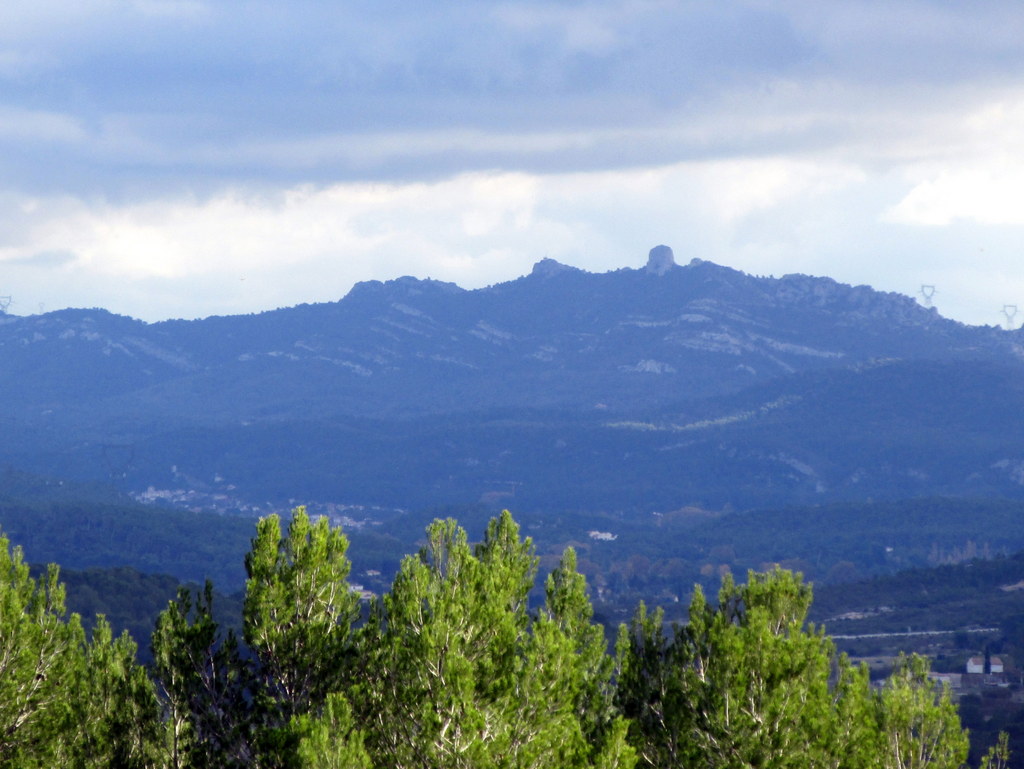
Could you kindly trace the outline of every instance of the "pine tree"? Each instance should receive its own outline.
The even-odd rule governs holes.
[[[362,648],[367,659],[368,681],[356,690],[357,708],[375,766],[449,769],[614,767],[631,768],[634,756],[625,741],[625,724],[613,716],[611,701],[611,661],[607,657],[600,628],[589,623],[592,611],[571,551],[549,581],[547,604],[534,620],[528,610],[528,597],[538,565],[530,539],[520,540],[518,528],[507,511],[490,522],[483,541],[473,549],[454,520],[436,521],[427,529],[427,545],[418,556],[405,559],[393,585],[362,632]]]
[[[617,667],[615,701],[628,721],[629,742],[637,752],[639,766],[645,767],[676,767],[682,764],[693,717],[685,681],[686,661],[679,656],[686,651],[684,643],[679,639],[679,629],[675,628],[673,640],[666,636],[663,613],[659,608],[650,613],[642,601],[628,626],[620,625],[616,648]]]
[[[913,654],[909,657],[901,656],[888,680],[877,698],[878,710],[877,718],[882,737],[882,749],[877,766],[889,769],[957,769],[966,759],[969,747],[967,732],[962,729],[956,707],[946,686],[937,695],[935,684],[928,677],[928,660]]]
[[[354,665],[352,623],[358,614],[358,598],[348,586],[347,538],[323,518],[312,522],[303,507],[295,509],[284,537],[277,515],[261,519],[246,562],[248,577],[243,613],[243,637],[248,652],[243,655],[234,633],[222,634],[213,616],[212,584],[196,599],[185,589],[159,618],[152,644],[167,715],[169,752],[172,767],[213,766],[275,767],[293,765],[302,735],[295,718],[318,719],[329,695],[343,690]]]
[[[685,685],[693,706],[695,723],[687,752],[704,766],[820,766],[822,752],[829,753],[834,746],[822,745],[816,735],[828,734],[822,721],[830,717],[828,680],[832,669],[833,647],[821,632],[809,632],[803,627],[811,599],[810,589],[790,572],[779,570],[766,574],[750,573],[746,586],[737,586],[728,576],[724,581],[716,607],[709,606],[698,592],[690,611],[690,621],[682,635],[687,651]]]
[[[50,564],[45,575],[33,580],[19,547],[11,548],[7,539],[0,537],[0,766],[22,767],[56,765],[73,745],[72,704],[65,684],[75,675],[84,636],[77,615],[65,620],[65,592],[56,566]]]
[[[114,639],[109,623],[101,615],[94,626],[91,642],[83,647],[75,675],[68,682],[74,704],[73,715],[75,726],[70,753],[76,758],[66,764],[78,767],[145,769],[162,765],[162,755],[160,713],[153,685],[145,671],[136,661],[136,644],[126,632]]]
[[[529,541],[520,544],[510,517],[503,517],[500,526],[492,525],[475,555],[463,531],[453,520],[435,521],[427,530],[428,543],[418,556],[404,559],[390,591],[364,630],[362,640],[370,680],[360,691],[360,711],[368,726],[368,743],[376,765],[392,767],[486,767],[495,765],[494,746],[508,743],[507,697],[521,673],[520,647],[527,628],[526,598],[536,565]]]
[[[586,578],[576,570],[576,552],[570,548],[565,551],[559,565],[546,581],[546,601],[533,624],[525,651],[526,662],[521,690],[532,695],[520,699],[514,723],[530,726],[534,731],[520,746],[520,752],[529,757],[523,766],[574,767],[612,766],[625,768],[635,765],[635,753],[626,741],[627,724],[618,714],[613,701],[614,661],[608,654],[603,628],[591,622],[593,610],[586,592]]]
[[[243,659],[233,632],[223,636],[213,616],[213,585],[208,581],[203,592],[195,597],[184,587],[158,618],[151,642],[154,659],[154,670],[165,712],[167,761],[170,769],[201,769],[205,767],[248,767],[258,763],[253,740],[253,722],[250,667]]]
[[[629,737],[644,767],[700,766],[733,769],[752,767],[855,769],[890,767],[894,769],[953,768],[966,757],[966,739],[947,694],[936,698],[920,659],[903,662],[880,695],[870,689],[866,668],[853,668],[821,631],[804,626],[812,592],[797,575],[778,569],[765,574],[749,573],[747,585],[737,585],[727,576],[715,604],[709,603],[698,587],[690,604],[688,625],[674,629],[671,639],[666,636],[660,612],[648,614],[642,604],[629,628],[620,629],[617,701],[631,721]]]
[[[371,769],[373,765],[364,744],[363,734],[355,725],[350,706],[342,694],[329,694],[319,717],[314,719],[307,715],[298,716],[293,719],[292,728],[299,739],[297,754],[299,764],[304,769]]]
[[[294,716],[319,714],[329,694],[343,691],[354,667],[354,638],[351,625],[359,615],[359,599],[347,582],[351,566],[346,554],[349,542],[339,528],[332,528],[324,517],[311,521],[304,507],[294,510],[284,537],[277,515],[261,519],[246,562],[248,577],[243,611],[245,643],[254,655],[254,703],[260,724],[257,736],[263,763],[269,766],[289,764],[298,745],[298,736],[289,724]]]
[[[34,580],[19,548],[0,537],[0,767],[120,767],[142,769],[159,765],[160,737],[159,714],[153,685],[135,659],[136,644],[125,634],[114,640],[108,623],[101,617],[96,621],[92,641],[88,643],[78,615],[66,616],[64,586],[60,583],[58,567],[50,564],[45,574]]]

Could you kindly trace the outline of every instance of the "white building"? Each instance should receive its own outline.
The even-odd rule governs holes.
[[[976,656],[968,659],[965,671],[969,674],[983,674],[985,663],[984,657]],[[1004,667],[1001,658],[993,655],[990,659],[990,672],[995,674],[1004,672]]]

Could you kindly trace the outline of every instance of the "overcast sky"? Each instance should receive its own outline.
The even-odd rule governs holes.
[[[96,306],[147,320],[240,313],[342,298],[356,281],[410,275],[448,280],[470,288],[517,278],[545,256],[595,272],[644,265],[649,247],[668,243],[681,264],[696,256],[756,274],[807,273],[920,297],[924,285],[942,314],[972,324],[1005,324],[1004,305],[1020,305],[1014,326],[1024,320],[1024,5],[1004,0],[830,1],[466,0],[5,0],[0,5],[0,296],[12,296],[12,314]]]

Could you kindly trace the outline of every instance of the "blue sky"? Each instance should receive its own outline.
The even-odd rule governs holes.
[[[999,324],[1004,305],[1024,305],[1024,9],[1010,1],[666,2],[661,0],[504,2],[149,0],[8,0],[0,8],[0,294],[13,296],[12,313],[29,314],[70,306],[101,307],[148,320],[250,312],[342,297],[356,281],[414,274],[476,287],[518,277],[545,255],[594,272],[644,264],[650,246],[669,243],[681,264],[696,256],[757,274],[810,273],[913,295],[932,284],[939,312],[965,322]]]

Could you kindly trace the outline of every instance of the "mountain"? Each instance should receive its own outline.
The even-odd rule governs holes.
[[[401,507],[511,498],[529,507],[670,509],[689,503],[741,506],[924,494],[1021,495],[1024,469],[1017,419],[1024,397],[1019,384],[1024,358],[1021,332],[962,325],[904,296],[809,276],[757,277],[700,260],[677,266],[668,248],[657,247],[644,268],[593,274],[545,259],[523,278],[477,290],[412,278],[358,284],[343,300],[250,315],[148,324],[99,310],[68,310],[31,317],[0,316],[0,421],[5,435],[0,462],[50,475],[117,481],[123,488],[199,490],[235,500],[318,500]]]

